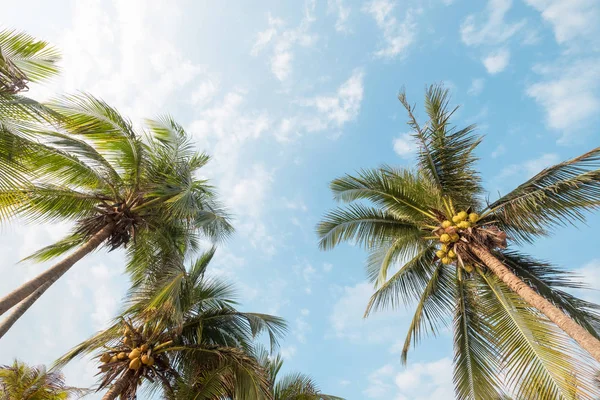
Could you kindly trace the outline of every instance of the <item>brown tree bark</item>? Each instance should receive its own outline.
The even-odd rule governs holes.
[[[499,260],[486,248],[479,246],[473,246],[470,250],[500,279],[513,291],[523,298],[528,304],[537,309],[552,321],[574,340],[593,357],[596,361],[600,362],[600,341],[573,320],[561,310],[538,293],[518,277]]]
[[[101,400],[113,400],[117,398],[127,387],[130,383],[131,375],[133,374],[133,370],[129,370],[117,380],[105,394]]]
[[[19,287],[12,292],[0,299],[0,315],[4,314],[5,312],[24,300],[39,288],[49,282],[52,284],[57,280],[66,272],[78,261],[98,247],[101,243],[109,237],[113,228],[112,223],[103,228],[94,235],[85,243],[75,251],[64,259],[29,281]]]
[[[8,315],[0,324],[0,337],[1,339],[12,326],[51,285],[51,282],[47,282],[41,286],[29,296],[15,307],[11,314]]]

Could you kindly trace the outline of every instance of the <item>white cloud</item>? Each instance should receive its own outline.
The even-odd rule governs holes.
[[[428,400],[447,399],[454,398],[454,392],[452,380],[453,369],[452,362],[448,357],[435,361],[410,364],[405,368],[400,370],[391,364],[387,364],[371,373],[368,378],[369,385],[363,392],[368,398],[379,398],[403,400]]]
[[[366,5],[363,9],[364,12],[369,14],[375,19],[377,26],[381,29],[383,36],[383,45],[375,52],[375,56],[383,58],[393,58],[404,52],[414,41],[416,36],[417,24],[415,20],[415,15],[420,14],[421,10],[408,9],[403,20],[400,23],[393,14],[395,4],[388,0],[374,0]]]
[[[311,327],[310,323],[306,320],[307,315],[301,314],[300,316],[296,317],[293,332],[292,332],[294,336],[299,343],[305,344],[307,340],[306,335],[311,331]]]
[[[553,26],[556,41],[560,44],[565,44],[569,42],[575,42],[576,40],[597,38],[597,35],[600,31],[600,26],[598,22],[600,19],[600,3],[596,0],[524,0],[531,6],[541,13],[543,19]]]
[[[271,71],[279,81],[285,81],[291,76],[293,69],[294,53],[294,46],[309,47],[313,45],[317,40],[317,36],[309,32],[310,27],[315,19],[314,15],[315,1],[307,1],[305,5],[304,16],[297,28],[284,30],[285,23],[281,19],[268,16],[268,23],[269,27],[265,30],[257,34],[257,38],[251,50],[251,55],[256,56],[269,47],[271,47],[271,54],[269,60]]]
[[[506,49],[501,49],[491,53],[482,60],[483,63],[488,73],[493,75],[503,71],[507,66],[509,62],[510,58],[510,52]]]
[[[326,272],[330,272],[333,268],[333,264],[329,263],[324,263],[323,266],[323,271]]]
[[[418,145],[415,140],[413,136],[409,133],[403,133],[398,137],[393,140],[393,148],[396,154],[403,158],[409,158],[416,153],[418,149]]]
[[[576,61],[570,60],[565,66],[537,66],[534,70],[540,74],[544,79],[528,86],[525,93],[542,106],[546,114],[546,124],[552,129],[563,132],[563,140],[579,133],[582,128],[586,128],[597,115],[600,110],[600,95],[597,91],[600,87],[600,59],[589,59]]]
[[[482,92],[484,88],[485,80],[482,78],[473,78],[472,81],[467,93],[470,95],[474,96],[478,96]]]
[[[364,73],[360,70],[355,70],[349,79],[342,84],[334,95],[322,95],[299,101],[300,104],[306,107],[312,107],[316,109],[317,115],[308,118],[305,122],[305,126],[308,131],[320,131],[330,127],[340,128],[347,123],[356,119],[359,113],[364,91],[363,84]]]
[[[346,5],[344,0],[327,0],[327,10],[328,14],[336,14],[337,16],[335,27],[336,31],[344,33],[350,32],[350,29],[347,24],[347,21],[350,15],[350,7]]]
[[[525,26],[525,20],[514,23],[509,23],[505,21],[505,16],[512,5],[512,0],[488,0],[484,18],[472,14],[468,16],[461,25],[460,30],[462,40],[467,46],[490,45],[501,44],[509,39]],[[483,23],[480,19],[484,19]]]

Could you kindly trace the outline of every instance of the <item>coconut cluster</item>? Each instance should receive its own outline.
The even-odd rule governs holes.
[[[104,363],[107,366],[117,363],[128,363],[128,368],[137,371],[144,366],[152,367],[154,365],[155,361],[152,355],[153,345],[149,343],[142,343],[141,336],[138,332],[134,332],[127,326],[124,330],[124,334],[121,345],[117,348],[104,353],[100,357],[100,361]]]
[[[473,227],[479,219],[479,215],[475,213],[469,213],[466,211],[460,211],[449,219],[442,221],[440,226],[433,230],[441,244],[440,248],[436,253],[436,255],[443,264],[453,264],[458,258],[455,244],[461,239],[461,234]],[[473,269],[473,265],[464,265],[465,270],[471,272]]]

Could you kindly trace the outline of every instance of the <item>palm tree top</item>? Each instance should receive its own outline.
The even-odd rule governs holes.
[[[402,360],[406,362],[408,350],[426,335],[437,332],[451,320],[454,330],[455,352],[455,382],[457,397],[461,399],[490,398],[513,392],[528,399],[531,382],[540,382],[536,390],[548,398],[568,397],[575,385],[578,392],[590,394],[598,391],[593,382],[593,364],[574,347],[571,339],[554,324],[560,319],[578,324],[592,341],[599,337],[600,307],[567,294],[569,289],[582,287],[571,274],[546,263],[507,248],[512,243],[521,244],[549,234],[554,227],[583,221],[587,212],[600,207],[600,147],[580,156],[545,169],[509,193],[492,202],[488,202],[476,165],[478,158],[474,153],[481,141],[472,124],[459,130],[449,122],[457,109],[449,106],[449,91],[440,85],[432,85],[425,92],[426,123],[421,124],[403,91],[398,98],[407,111],[414,138],[419,145],[416,168],[397,168],[385,165],[378,168],[362,170],[333,180],[331,186],[334,199],[347,204],[328,212],[317,226],[321,249],[330,249],[345,241],[361,245],[368,251],[367,272],[376,289],[367,307],[366,314],[378,309],[416,303],[416,309],[403,347]],[[544,310],[552,309],[564,316],[552,320],[528,302],[545,302]],[[527,303],[516,289],[529,293]],[[573,371],[577,371],[577,379],[572,378]],[[495,272],[502,270],[502,278]]]

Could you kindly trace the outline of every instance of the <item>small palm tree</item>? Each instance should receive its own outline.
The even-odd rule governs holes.
[[[25,179],[23,175],[23,169],[18,160],[35,136],[39,123],[55,121],[57,117],[55,113],[31,99],[24,97],[22,93],[28,91],[28,82],[40,82],[58,74],[57,63],[59,59],[59,52],[45,41],[38,40],[25,33],[8,30],[1,30],[0,35],[0,188],[5,188],[15,183],[22,183]]]
[[[0,367],[0,400],[62,400],[79,398],[88,392],[87,390],[66,386],[63,375],[57,371],[47,371],[44,366],[31,367],[22,362],[15,360],[12,365],[8,365]]]
[[[268,374],[271,391],[273,400],[344,400],[343,398],[322,393],[312,378],[306,374],[298,373],[291,373],[279,378],[278,376],[283,365],[283,358],[278,354],[272,356],[262,348],[257,351],[257,357],[259,361],[264,367]]]
[[[402,351],[402,359],[405,363],[409,349],[429,332],[436,333],[449,317],[453,317],[455,358],[454,380],[458,399],[497,398],[513,392],[520,398],[530,398],[534,392],[542,398],[570,398],[574,388],[585,395],[598,392],[593,383],[593,368],[572,344],[571,338],[600,362],[600,316],[598,306],[569,295],[562,289],[579,288],[583,285],[572,280],[570,274],[553,266],[507,248],[507,239],[514,243],[530,242],[549,233],[549,228],[583,220],[586,211],[600,207],[600,148],[544,170],[506,195],[486,205],[480,178],[474,166],[477,159],[473,153],[482,139],[473,135],[474,125],[459,130],[451,126],[449,120],[456,109],[449,109],[449,92],[440,86],[432,86],[425,93],[425,107],[429,120],[423,127],[418,122],[403,92],[398,98],[409,113],[409,122],[419,146],[417,169],[401,169],[385,166],[336,179],[330,185],[336,199],[351,205],[329,212],[317,227],[321,249],[330,249],[345,241],[354,241],[370,251],[367,267],[369,277],[376,287],[365,315],[377,309],[417,301],[417,307]],[[573,371],[577,371],[577,379],[572,379]]]
[[[109,388],[103,399],[113,399],[120,395],[124,399],[135,399],[139,384],[146,384],[149,391],[162,391],[164,398],[225,399],[232,394],[242,392],[257,397],[259,393],[268,393],[268,383],[261,366],[252,355],[252,342],[257,335],[266,332],[274,345],[284,331],[285,325],[282,319],[264,314],[240,312],[236,310],[231,286],[220,281],[205,276],[206,269],[214,254],[214,249],[203,254],[186,269],[182,261],[182,253],[175,252],[149,266],[150,278],[132,288],[128,296],[127,307],[122,319],[109,328],[77,346],[57,362],[58,367],[80,355],[92,353],[103,363],[100,367],[102,378],[98,390]]]
[[[53,283],[82,258],[102,245],[111,250],[127,246],[130,240],[149,243],[148,234],[154,239],[162,236],[166,242],[172,230],[183,230],[193,237],[199,232],[213,240],[219,240],[233,231],[226,214],[216,199],[216,194],[206,180],[197,177],[198,172],[209,160],[208,156],[195,151],[182,127],[170,118],[147,122],[144,135],[136,133],[131,123],[106,103],[89,95],[66,97],[50,107],[63,116],[61,131],[45,131],[26,162],[29,183],[14,188],[0,189],[0,217],[20,217],[33,222],[71,221],[76,225],[67,237],[35,253],[30,259],[44,261],[72,251],[68,256],[38,276],[0,299],[0,315],[25,299],[25,310]],[[0,328],[0,338],[24,311],[18,310]]]

